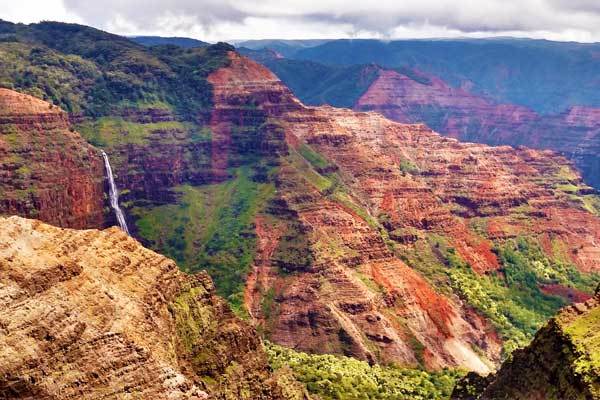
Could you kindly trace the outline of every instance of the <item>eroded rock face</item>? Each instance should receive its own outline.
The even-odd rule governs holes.
[[[600,237],[600,221],[555,188],[565,170],[573,173],[567,161],[554,153],[462,143],[441,136],[422,125],[406,125],[393,122],[380,115],[326,107],[303,107],[272,73],[257,64],[231,52],[231,65],[211,75],[222,143],[247,123],[240,118],[253,103],[252,111],[283,131],[288,151],[281,154],[276,181],[277,197],[266,212],[256,220],[258,253],[246,286],[245,301],[254,319],[274,342],[306,351],[344,353],[375,362],[421,363],[428,367],[460,366],[484,372],[499,360],[500,340],[487,322],[454,295],[440,293],[392,252],[384,240],[385,235],[408,247],[428,233],[446,236],[458,253],[478,272],[495,271],[500,265],[492,249],[494,238],[514,237],[519,230],[543,237],[558,238],[579,250],[569,256],[584,271],[599,270],[597,241]],[[484,216],[492,221],[485,236],[474,233],[470,219]],[[220,158],[229,159],[233,149],[221,146]],[[332,183],[317,173],[336,172]],[[318,155],[300,156],[310,146]],[[582,180],[575,174],[570,179],[578,185]],[[522,218],[525,208],[529,220]]]
[[[12,217],[0,219],[0,298],[3,306],[0,312],[0,397],[18,399],[86,399],[134,397],[163,399],[286,399],[268,368],[261,343],[252,328],[235,317],[224,301],[216,296],[210,279],[204,272],[193,276],[180,273],[174,262],[147,249],[116,228],[81,231],[57,228],[35,220]]]
[[[462,88],[453,88],[439,78],[416,71],[410,76],[394,71],[381,69],[378,77],[355,104],[355,110],[375,110],[395,121],[406,123],[425,123],[441,134],[462,140],[495,145],[521,145],[541,149],[552,149],[560,152],[572,160],[582,172],[587,182],[597,188],[600,187],[600,161],[598,157],[600,146],[600,109],[589,107],[574,106],[560,115],[541,115],[525,107],[511,104],[500,104]]]
[[[454,400],[513,399],[600,399],[600,376],[598,358],[598,352],[600,320],[600,297],[596,296],[583,303],[577,303],[562,310],[558,316],[550,320],[546,326],[541,329],[528,347],[515,352],[512,359],[504,364],[497,373],[483,378],[475,374],[471,374],[458,383],[452,396]]]
[[[173,200],[171,188],[184,183],[198,185],[219,181],[219,177],[215,177],[211,174],[210,163],[210,131],[202,131],[202,125],[181,121],[170,110],[150,108],[132,109],[126,108],[109,118],[117,122],[117,127],[113,128],[116,136],[113,142],[100,145],[109,155],[114,166],[117,184],[120,188],[127,189],[129,193],[124,195],[124,201],[142,200],[149,203],[163,204]],[[78,121],[78,125],[85,126],[91,131],[102,129],[93,118],[84,118]]]
[[[0,89],[0,214],[17,214],[41,219],[50,223],[65,227],[81,228],[102,226],[104,221],[103,209],[104,199],[104,168],[100,154],[83,140],[70,126],[66,114],[58,108],[38,99],[6,89]]]

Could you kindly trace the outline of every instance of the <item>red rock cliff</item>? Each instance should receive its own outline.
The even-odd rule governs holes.
[[[38,99],[6,89],[0,89],[0,214],[16,214],[24,216],[35,217],[60,226],[79,228],[102,226],[104,221],[103,211],[104,197],[104,168],[100,154],[83,140],[70,126],[66,114],[58,108]]]
[[[497,145],[524,145],[535,148],[556,150],[573,160],[582,171],[587,182],[598,188],[600,184],[600,161],[598,157],[600,146],[600,109],[576,106],[559,115],[540,115],[528,108],[511,104],[499,104],[487,98],[474,94],[462,88],[453,88],[437,77],[414,71],[414,76],[408,76],[392,70],[381,70],[378,77],[355,105],[356,110],[375,110],[396,121],[408,123],[425,123],[442,134],[462,140]]]
[[[255,104],[253,110],[284,131],[288,152],[282,153],[277,181],[278,197],[266,214],[257,219],[258,251],[253,272],[247,280],[246,301],[252,315],[273,341],[302,350],[351,354],[366,360],[415,364],[419,360],[431,368],[460,365],[484,372],[499,358],[500,342],[488,324],[454,295],[438,293],[432,285],[390,251],[380,230],[406,246],[423,234],[438,233],[449,238],[459,254],[481,273],[498,268],[498,261],[491,250],[492,240],[475,234],[470,227],[469,219],[482,216],[492,219],[490,238],[510,235],[519,230],[555,237],[581,249],[572,258],[582,270],[599,270],[597,241],[600,237],[600,220],[569,202],[567,196],[554,188],[561,170],[570,168],[567,161],[553,153],[461,143],[453,139],[444,138],[421,125],[399,125],[376,114],[324,107],[303,107],[272,73],[255,63],[232,53],[230,66],[211,75],[220,141],[226,143],[232,130],[239,130],[244,104]],[[325,158],[328,166],[316,166],[300,155],[309,146]],[[334,183],[322,178],[326,171],[336,171]],[[525,207],[533,223],[523,221],[520,214]],[[425,350],[420,354],[413,344],[420,343]],[[232,150],[223,145],[221,157]]]

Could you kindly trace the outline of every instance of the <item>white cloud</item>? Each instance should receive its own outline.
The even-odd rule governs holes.
[[[77,14],[67,10],[62,0],[6,0],[0,0],[0,19],[15,22],[27,23],[38,22],[42,20],[50,20],[80,23],[84,22]]]
[[[510,35],[561,40],[600,41],[600,0],[381,0],[365,2],[350,2],[346,0],[86,0],[55,0],[10,2],[0,0],[0,5],[7,3],[0,13],[0,18],[29,22],[41,19],[74,20],[121,34],[151,34],[188,36],[211,41],[249,38],[331,38],[354,37],[408,38],[473,36],[477,37]]]

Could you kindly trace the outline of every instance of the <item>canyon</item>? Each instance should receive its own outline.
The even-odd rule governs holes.
[[[307,351],[347,353],[363,359],[385,362],[416,363],[419,358],[429,369],[458,364],[485,371],[490,367],[468,348],[476,344],[490,363],[498,362],[500,341],[490,325],[454,294],[442,295],[395,254],[412,253],[421,245],[430,246],[426,238],[434,234],[444,237],[476,273],[484,274],[501,269],[492,248],[496,240],[530,234],[549,246],[554,242],[579,251],[565,254],[581,271],[596,272],[600,221],[559,188],[568,181],[585,189],[584,185],[565,159],[553,153],[462,143],[439,135],[424,126],[393,123],[376,113],[363,113],[328,107],[304,107],[272,73],[254,62],[230,52],[231,64],[208,77],[213,86],[218,124],[213,126],[214,138],[228,145],[219,145],[220,151],[235,151],[235,138],[227,133],[247,129],[246,124],[262,114],[262,138],[256,149],[272,148],[272,125],[277,125],[287,146],[276,176],[277,198],[256,221],[258,252],[245,292],[247,307],[275,342]],[[471,220],[484,217],[488,230],[482,235],[471,230]],[[265,295],[275,299],[270,310],[265,304]],[[425,348],[423,355],[415,351],[414,341]],[[242,106],[249,103],[259,105],[253,109]]]
[[[459,139],[471,109],[477,109],[509,138],[517,124],[538,118],[520,107],[502,107],[428,77],[370,67],[378,76],[361,97],[356,110],[303,104],[273,72],[222,44],[193,49],[147,48],[84,27],[70,26],[82,38],[98,35],[117,49],[102,64],[80,48],[33,50],[28,42],[0,43],[0,52],[13,55],[36,71],[35,55],[63,60],[41,71],[64,65],[62,50],[100,75],[94,83],[75,74],[78,102],[59,101],[70,112],[15,90],[0,89],[0,174],[0,214],[35,218],[65,228],[100,228],[116,224],[102,151],[107,153],[132,239],[119,229],[71,231],[16,217],[2,218],[4,295],[12,306],[1,315],[0,332],[8,345],[0,390],[26,396],[53,396],[59,387],[72,397],[104,390],[122,394],[130,389],[154,396],[236,398],[237,393],[250,393],[248,398],[304,398],[302,391],[284,394],[277,380],[294,381],[268,369],[260,337],[297,351],[351,356],[371,364],[393,364],[435,371],[457,367],[484,374],[496,369],[515,349],[527,345],[541,326],[564,305],[590,299],[600,279],[600,199],[564,155],[548,150],[469,143],[435,131],[453,127]],[[454,112],[434,129],[411,119],[433,102]],[[561,117],[570,124],[595,128],[594,109],[579,107]],[[101,362],[81,380],[67,372],[83,367],[76,358],[99,353]],[[40,312],[59,303],[62,314],[25,322],[25,307]],[[108,85],[134,85],[113,102],[97,95]],[[48,352],[68,361],[66,373],[42,365]],[[111,364],[123,362],[123,373],[107,388]],[[129,62],[120,72],[129,78],[116,82],[102,67],[118,68]],[[193,89],[195,98],[182,104],[173,93]],[[14,80],[13,88],[27,93],[42,90]],[[35,26],[43,39],[44,29],[59,29],[52,24]],[[31,353],[18,351],[19,342],[31,344]],[[500,134],[492,128],[481,127],[476,132]],[[135,239],[174,261],[143,248]],[[406,102],[419,103],[422,107],[406,108]],[[26,381],[15,376],[34,376]]]

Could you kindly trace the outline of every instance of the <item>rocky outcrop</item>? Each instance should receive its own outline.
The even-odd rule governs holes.
[[[600,297],[597,296],[582,303],[578,303],[564,309],[536,334],[535,338],[527,348],[515,352],[511,360],[505,363],[496,374],[483,378],[475,374],[470,374],[457,384],[451,399],[457,400],[500,399],[600,399],[600,365],[598,361],[598,346],[600,342]]]
[[[104,168],[100,154],[83,140],[80,135],[71,128],[66,114],[57,107],[35,98],[6,89],[0,89],[0,214],[17,214],[29,217],[35,217],[59,226],[79,228],[103,226],[104,220]]]
[[[574,162],[590,185],[600,188],[600,161],[598,157],[600,146],[600,110],[596,108],[575,106],[560,114],[550,115],[541,115],[526,107],[510,104],[500,104],[480,95],[474,94],[463,88],[454,88],[439,78],[417,71],[405,72],[381,69],[378,77],[355,104],[356,110],[375,110],[396,121],[407,123],[425,123],[433,129],[445,135],[467,141],[497,145],[526,146],[541,149],[551,149],[560,152]]]
[[[269,370],[260,340],[251,327],[234,316],[224,301],[216,296],[210,279],[204,272],[193,276],[180,273],[174,262],[147,249],[118,229],[78,231],[54,227],[35,220],[11,217],[0,219],[0,296],[3,306],[0,312],[0,397],[15,399],[167,398],[172,399],[303,399],[302,390],[293,395],[293,387],[282,388]]]
[[[305,107],[296,100],[274,75],[260,65],[230,52],[230,65],[209,76],[214,92],[218,143],[230,143],[232,132],[242,132],[250,120],[243,118],[250,110],[271,126],[277,126],[284,134],[276,137],[288,150],[280,152],[276,177],[277,197],[256,221],[257,251],[253,270],[247,280],[245,299],[252,317],[269,338],[283,345],[307,351],[343,353],[374,362],[393,362],[411,365],[421,363],[431,369],[457,365],[484,372],[499,360],[500,340],[485,320],[453,294],[442,294],[398,257],[387,237],[397,241],[399,246],[409,246],[432,233],[447,238],[460,256],[479,273],[497,270],[500,265],[492,249],[495,240],[519,230],[541,237],[557,238],[579,249],[571,258],[582,270],[599,270],[596,241],[600,238],[600,221],[555,188],[572,170],[566,160],[553,153],[464,143],[443,137],[422,125],[397,124],[377,114],[325,107]],[[492,222],[484,236],[472,230],[471,218],[486,218]],[[221,145],[218,154],[231,161],[232,148]],[[573,184],[582,184],[578,175],[569,176]],[[522,218],[525,209],[528,220]]]

